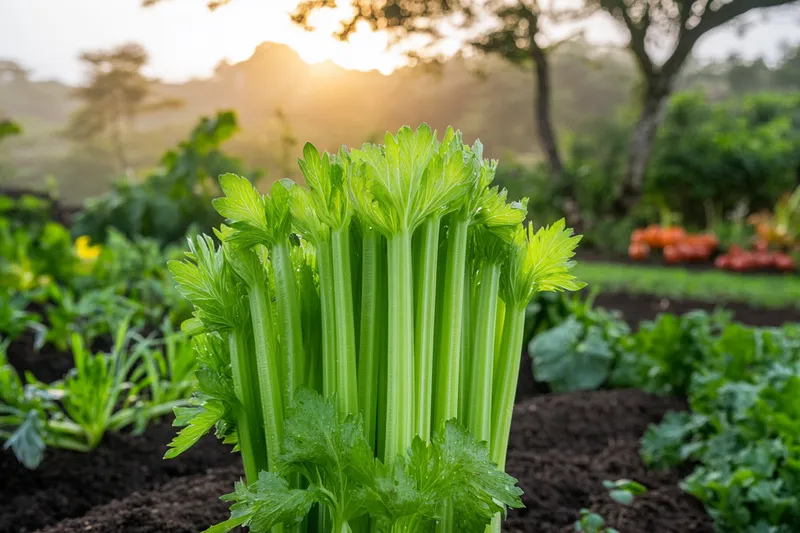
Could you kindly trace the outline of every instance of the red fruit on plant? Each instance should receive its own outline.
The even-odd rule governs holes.
[[[656,225],[652,225],[645,228],[643,234],[643,238],[644,242],[648,244],[652,248],[663,248],[662,239],[662,230],[660,226]]]
[[[715,234],[711,233],[707,233],[700,236],[702,237],[704,243],[711,252],[719,246],[719,240]]]
[[[774,255],[762,250],[754,253],[753,256],[753,263],[756,268],[768,268],[774,265]]]
[[[697,253],[697,249],[696,245],[689,241],[684,241],[674,245],[678,253],[682,260],[690,261],[696,259]]]
[[[747,259],[741,254],[730,256],[730,266],[731,270],[738,272],[742,272],[748,269],[749,265]]]
[[[727,255],[721,255],[716,258],[714,263],[717,268],[724,269],[731,269],[731,257]]]
[[[732,257],[737,256],[742,254],[743,252],[742,248],[737,245],[734,244],[729,247],[728,254]]]
[[[786,272],[791,271],[795,269],[795,264],[793,259],[786,254],[780,253],[774,255],[774,265],[780,270]]]
[[[761,239],[757,239],[754,244],[754,246],[755,250],[760,251],[766,251],[768,247],[768,243],[765,240]]]
[[[631,243],[642,243],[646,244],[645,235],[645,231],[641,229],[637,229],[632,232],[631,237]]]
[[[643,260],[648,256],[650,251],[650,247],[646,243],[642,242],[634,242],[629,246],[628,251],[629,257],[634,260]]]
[[[683,259],[677,247],[671,245],[664,248],[663,253],[665,259],[668,263],[673,264],[680,262]]]
[[[696,245],[696,259],[703,261],[708,261],[711,256],[713,248],[706,243]]]
[[[662,246],[674,245],[678,244],[685,239],[687,235],[684,229],[679,227],[672,226],[666,228],[662,230],[661,235],[661,240]]]

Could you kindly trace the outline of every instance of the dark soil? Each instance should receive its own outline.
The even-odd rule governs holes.
[[[634,327],[640,322],[646,320],[651,320],[661,313],[667,312],[680,315],[696,309],[711,311],[717,308],[723,308],[732,312],[736,321],[753,326],[779,326],[788,322],[800,322],[800,308],[780,308],[774,309],[753,307],[744,303],[730,302],[720,304],[690,300],[677,300],[651,295],[636,295],[621,293],[600,293],[595,300],[596,306],[620,311],[623,319]]]
[[[608,525],[624,533],[713,533],[713,528],[701,505],[677,487],[682,473],[675,471],[647,471],[638,455],[640,437],[649,424],[658,422],[667,410],[686,408],[679,399],[657,397],[636,390],[616,390],[539,396],[519,404],[515,408],[507,471],[519,479],[526,508],[509,513],[506,530],[516,533],[565,533],[570,531],[580,508],[586,507],[606,518]],[[636,480],[648,487],[648,493],[637,498],[632,506],[625,507],[611,500],[601,482],[623,478]]]
[[[679,471],[651,472],[645,468],[638,456],[638,440],[648,425],[657,422],[667,410],[685,408],[681,400],[660,398],[633,389],[538,396],[516,405],[507,470],[519,480],[526,508],[510,512],[506,527],[508,533],[568,533],[583,506],[603,515],[610,525],[625,533],[713,533],[712,527],[700,504],[678,489]],[[162,450],[151,449],[158,439],[148,436],[149,446],[136,445],[132,438],[118,438],[92,457],[58,453],[40,472],[27,479],[21,470],[10,476],[6,472],[15,468],[7,463],[0,466],[0,474],[9,488],[0,498],[4,503],[3,532],[25,532],[34,526],[51,523],[39,533],[194,533],[228,517],[227,506],[217,498],[230,490],[242,473],[238,466],[207,469],[232,460],[222,449],[206,441],[203,450],[184,458],[182,463],[162,462],[166,465],[177,465],[171,473],[158,466]],[[602,481],[631,478],[647,485],[648,492],[626,508],[610,500]],[[74,516],[54,524],[58,517]],[[163,427],[153,431],[153,435],[167,430]]]
[[[0,453],[0,508],[0,533],[25,533],[56,522],[65,518],[82,516],[92,508],[129,495],[137,491],[151,491],[171,480],[178,484],[186,476],[195,476],[207,473],[209,469],[235,465],[238,461],[238,455],[230,453],[230,447],[221,445],[210,435],[177,459],[162,460],[167,444],[177,431],[166,422],[149,427],[145,435],[139,436],[110,434],[91,455],[59,450],[49,450],[44,461],[35,472],[25,469],[8,450]],[[95,533],[113,530],[93,529]],[[214,505],[214,498],[208,500],[207,505]],[[230,487],[235,476],[231,476]]]
[[[238,465],[226,468],[212,470],[207,473],[173,480],[154,490],[145,492],[135,492],[126,497],[95,508],[82,517],[69,519],[43,529],[40,533],[84,533],[88,531],[99,533],[198,533],[228,517],[230,505],[219,500],[219,496],[232,492],[233,482],[243,475]]]
[[[32,333],[26,332],[9,345],[7,351],[8,361],[20,375],[29,371],[38,379],[46,383],[51,383],[61,378],[73,367],[74,361],[71,352],[63,352],[51,345],[45,345],[38,353],[34,348],[34,337]]]

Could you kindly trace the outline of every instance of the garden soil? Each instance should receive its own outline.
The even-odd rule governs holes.
[[[649,424],[656,423],[667,410],[686,408],[680,400],[659,397],[632,390],[537,395],[530,382],[520,386],[520,400],[515,408],[507,469],[524,490],[525,509],[511,511],[505,528],[510,533],[568,533],[583,506],[599,513],[622,533],[713,533],[713,529],[700,504],[678,489],[681,471],[647,471],[638,455],[638,440]],[[227,506],[217,498],[230,491],[241,474],[236,455],[209,437],[177,460],[160,459],[174,431],[167,423],[152,426],[144,436],[110,435],[96,452],[86,455],[62,451],[50,451],[41,467],[32,473],[22,468],[7,450],[0,457],[0,533],[196,533],[228,516]],[[623,478],[638,480],[650,489],[628,507],[612,502],[601,482]]]
[[[596,306],[619,311],[625,321],[634,327],[641,321],[654,319],[659,313],[670,313],[680,315],[696,309],[711,311],[716,308],[725,309],[733,313],[734,320],[748,325],[761,327],[778,326],[791,322],[800,322],[800,308],[756,308],[743,303],[734,302],[714,303],[682,299],[673,299],[656,296],[627,294],[621,293],[600,293],[595,300]]]

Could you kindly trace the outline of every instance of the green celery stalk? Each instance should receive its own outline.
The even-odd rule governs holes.
[[[440,225],[441,217],[434,216],[422,224],[420,229],[419,254],[417,269],[415,324],[415,361],[415,433],[425,441],[430,441],[432,428],[432,413],[434,342],[436,327],[436,315],[437,273]]]
[[[380,354],[379,343],[380,316],[382,309],[379,299],[382,272],[381,265],[381,256],[382,246],[380,234],[372,228],[366,228],[364,232],[362,244],[361,311],[359,338],[358,379],[359,405],[363,412],[364,436],[375,451],[378,396],[379,366]]]
[[[463,314],[461,356],[459,386],[459,405],[457,418],[465,424],[471,398],[469,391],[472,362],[471,351],[471,346],[473,342],[473,325],[475,321],[477,310],[477,299],[473,293],[476,284],[477,272],[473,272],[471,266],[466,266],[463,307],[467,310]]]
[[[492,419],[492,383],[494,363],[495,330],[501,267],[499,263],[485,261],[481,266],[479,290],[477,300],[477,317],[473,325],[474,330],[474,341],[470,351],[471,360],[469,394],[472,401],[468,402],[466,408],[466,425],[474,437],[481,441],[489,441],[491,437]]]
[[[502,471],[505,467],[507,448],[518,378],[524,332],[525,312],[525,305],[519,306],[506,305],[504,325],[502,333],[501,346],[497,359],[496,370],[493,375],[492,392],[491,418],[494,422],[490,443],[490,450],[492,459]]]
[[[287,241],[280,241],[270,246],[270,258],[275,277],[277,315],[279,326],[282,350],[285,356],[281,359],[283,363],[283,404],[288,407],[293,404],[293,395],[298,386],[305,385],[306,362],[303,346],[301,319],[301,311],[289,249]]]
[[[412,240],[408,229],[388,238],[388,296],[389,318],[388,336],[386,430],[384,459],[387,463],[406,450],[412,443],[414,435],[414,329],[412,259]]]
[[[320,241],[317,245],[317,257],[319,273],[321,312],[323,324],[322,331],[323,342],[322,353],[322,387],[324,396],[331,397],[336,393],[336,355],[337,345],[335,311],[334,280],[334,270],[331,241],[327,239]]]
[[[249,291],[249,298],[253,328],[253,336],[255,344],[255,356],[260,389],[260,396],[267,446],[268,465],[271,472],[274,469],[281,451],[281,446],[283,435],[283,407],[281,391],[281,379],[278,361],[278,352],[273,329],[271,303],[267,291],[254,285]]]
[[[336,395],[339,410],[341,414],[358,413],[358,392],[356,368],[356,347],[354,326],[353,293],[351,272],[350,233],[349,224],[341,228],[331,230],[331,237],[333,260],[334,296],[334,310],[336,338],[336,359],[335,363]]]
[[[464,288],[469,220],[465,209],[451,219],[447,241],[447,255],[445,268],[444,291],[442,304],[442,320],[438,327],[441,332],[439,348],[436,363],[436,388],[434,401],[433,422],[435,428],[442,427],[446,421],[458,416],[459,400],[459,385],[462,339],[461,335],[463,318]]]
[[[228,338],[231,357],[231,366],[234,386],[234,390],[241,405],[237,417],[237,431],[245,474],[248,483],[256,482],[258,476],[258,472],[269,469],[266,454],[267,449],[264,432],[257,371],[255,358],[251,357],[248,328],[239,327],[229,333]]]

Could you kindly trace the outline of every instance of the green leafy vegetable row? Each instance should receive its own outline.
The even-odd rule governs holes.
[[[116,431],[132,426],[138,431],[143,430],[149,421],[170,413],[174,408],[186,405],[194,384],[195,353],[184,334],[168,334],[160,341],[140,338],[134,343],[135,334],[128,328],[129,316],[118,327],[113,348],[109,353],[92,353],[78,334],[73,333],[70,340],[75,367],[61,380],[49,384],[41,382],[29,373],[22,379],[6,359],[7,340],[0,342],[0,439],[27,468],[36,468],[42,460],[45,447],[52,447],[87,452],[99,445],[106,431]]]
[[[755,328],[733,323],[725,313],[708,314],[697,310],[680,317],[666,313],[653,322],[644,322],[634,334],[616,317],[600,310],[573,305],[576,313],[555,328],[538,335],[529,346],[537,379],[548,382],[552,390],[563,391],[604,387],[637,387],[654,393],[688,396],[690,411],[668,413],[661,423],[650,428],[642,439],[641,452],[644,462],[653,467],[674,467],[688,462],[696,466],[682,484],[683,489],[703,502],[720,533],[788,533],[796,531],[800,518],[800,327],[788,324],[781,328]]]
[[[300,531],[425,531],[436,522],[440,532],[481,531],[491,519],[493,531],[499,531],[502,505],[519,505],[518,491],[503,471],[528,302],[539,291],[576,290],[583,286],[568,273],[577,240],[561,221],[537,231],[521,226],[526,214],[525,202],[508,202],[505,191],[491,186],[497,162],[483,160],[481,143],[465,146],[459,133],[449,128],[441,141],[427,126],[387,134],[384,145],[369,144],[332,155],[306,145],[300,166],[308,188],[284,180],[273,185],[270,195],[261,195],[247,179],[228,174],[219,178],[225,197],[214,200],[214,208],[228,220],[215,233],[219,247],[209,235],[191,240],[187,261],[169,263],[180,291],[194,304],[194,318],[184,324],[200,346],[197,395],[193,406],[178,411],[178,424],[185,426],[173,442],[168,457],[180,454],[211,429],[240,449],[247,481],[236,488],[231,520],[211,530],[220,532],[245,523],[253,531],[282,530],[284,526]],[[369,510],[370,519],[359,518],[361,505]],[[462,480],[459,484],[445,483],[436,476]]]

